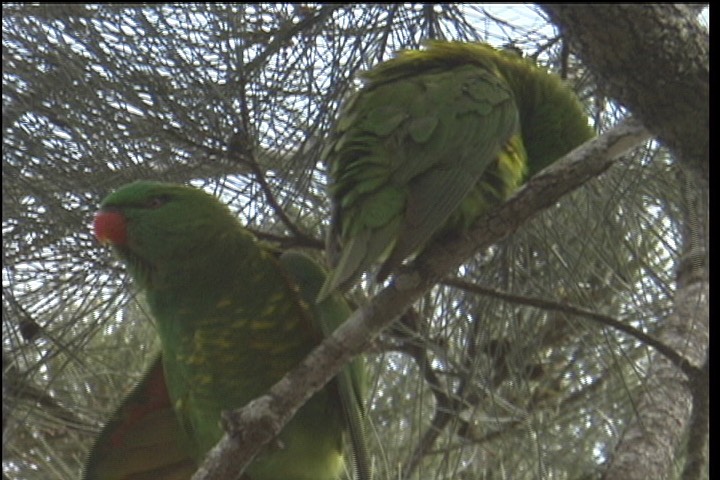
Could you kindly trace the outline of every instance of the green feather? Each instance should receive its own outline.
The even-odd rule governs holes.
[[[333,204],[332,226],[328,238],[328,251],[333,268],[317,299],[322,299],[333,291],[346,289],[376,262],[383,262],[377,277],[382,281],[406,259],[424,248],[432,239],[449,232],[469,228],[475,219],[495,204],[507,198],[524,180],[593,136],[580,102],[560,79],[513,53],[497,50],[484,44],[433,41],[424,50],[403,52],[363,74],[365,84],[344,107],[323,154],[331,179],[329,191]]]
[[[221,437],[220,412],[238,408],[265,392],[288,371],[295,366],[331,331],[345,319],[349,311],[341,297],[332,297],[322,305],[310,307],[309,299],[314,299],[325,277],[317,265],[306,257],[288,254],[279,259],[277,252],[257,241],[217,199],[198,189],[154,182],[136,182],[120,189],[103,201],[101,211],[119,212],[127,225],[127,242],[114,246],[117,253],[127,264],[131,274],[146,295],[161,343],[165,382],[180,430],[184,433],[188,454],[198,464]],[[247,469],[247,475],[254,480],[288,479],[305,480],[335,479],[343,470],[343,437],[350,426],[356,451],[365,448],[359,444],[358,418],[362,418],[362,383],[357,375],[363,366],[358,359],[338,377],[309,400],[283,430],[275,443],[262,452]]]

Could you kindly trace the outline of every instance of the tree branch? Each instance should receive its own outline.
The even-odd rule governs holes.
[[[700,374],[692,379],[691,386],[693,400],[692,415],[690,420],[689,433],[686,449],[688,457],[686,461],[682,475],[682,480],[694,480],[703,478],[707,475],[706,468],[708,464],[709,414],[710,405],[709,396],[710,389],[709,366],[709,353]]]
[[[608,326],[633,337],[647,345],[652,347],[671,361],[678,369],[683,371],[690,379],[700,375],[701,371],[700,367],[694,365],[679,352],[650,335],[638,329],[607,315],[602,314],[573,305],[553,301],[537,297],[516,295],[456,279],[447,279],[441,283],[482,295],[488,295],[518,304],[530,306],[547,310],[556,311],[575,316],[582,316],[600,324]]]
[[[697,19],[697,12],[685,5],[673,4],[540,4],[543,9],[576,49],[579,55],[599,78],[607,93],[628,109],[699,178],[709,181],[709,33]]]
[[[228,143],[228,153],[241,163],[249,167],[250,172],[254,175],[255,179],[264,195],[266,201],[285,227],[290,231],[300,244],[315,244],[314,239],[300,230],[300,229],[287,215],[272,191],[265,177],[264,173],[257,162],[251,142],[245,130],[234,133]]]
[[[194,480],[223,480],[240,478],[241,473],[267,443],[271,441],[305,401],[327,383],[353,357],[363,352],[375,337],[424,293],[440,280],[452,272],[477,250],[483,249],[509,235],[528,220],[556,202],[561,197],[608,169],[619,156],[649,139],[649,133],[635,122],[629,121],[573,151],[560,161],[536,175],[508,201],[481,218],[471,232],[461,238],[445,239],[432,246],[411,265],[395,277],[394,281],[375,296],[370,303],[354,312],[347,321],[328,337],[294,369],[286,375],[265,394],[242,408],[223,416],[227,433],[207,455],[205,462],[194,476]]]

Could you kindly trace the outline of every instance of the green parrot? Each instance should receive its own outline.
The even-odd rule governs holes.
[[[101,242],[111,244],[139,288],[144,291],[161,342],[161,352],[135,390],[122,403],[90,452],[84,478],[88,480],[134,479],[189,479],[209,449],[219,441],[223,433],[219,423],[221,411],[239,408],[264,393],[287,372],[298,364],[320,341],[346,319],[351,310],[338,294],[320,303],[314,303],[326,273],[310,258],[298,252],[278,253],[246,231],[223,203],[201,190],[185,186],[140,180],[120,188],[104,200],[94,220],[94,233]],[[344,438],[350,437],[358,477],[364,480],[370,478],[363,431],[364,365],[357,358],[299,410],[276,439],[247,469],[244,478],[251,480],[335,480],[343,469]]]
[[[558,77],[511,51],[499,50],[485,44],[432,41],[421,51],[404,51],[362,75],[366,83],[344,106],[322,155],[330,176],[329,192],[333,206],[328,252],[333,268],[318,298],[322,299],[335,290],[347,290],[372,264],[382,262],[377,275],[378,282],[384,280],[408,257],[419,252],[432,240],[442,235],[462,232],[491,207],[506,199],[528,178],[595,135],[579,101]]]

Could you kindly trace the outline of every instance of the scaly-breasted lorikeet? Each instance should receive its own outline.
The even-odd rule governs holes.
[[[239,223],[227,207],[212,196],[196,188],[159,182],[139,181],[120,188],[105,199],[94,221],[95,236],[102,242],[110,243],[147,299],[161,343],[161,352],[138,387],[127,397],[100,436],[88,459],[85,479],[188,479],[208,450],[218,442],[223,433],[219,424],[221,411],[239,408],[265,392],[350,314],[348,306],[340,296],[333,296],[318,305],[314,301],[326,276],[319,266],[304,254],[288,252],[281,255],[259,241]],[[357,359],[305,404],[283,430],[274,445],[259,455],[244,474],[249,480],[335,480],[343,468],[343,438],[349,430],[360,478],[368,478],[367,459],[363,442],[363,365]]]
[[[514,52],[498,50],[485,44],[433,41],[424,50],[403,51],[364,74],[365,85],[344,105],[322,156],[328,167],[331,180],[329,191],[333,205],[332,224],[328,240],[328,250],[333,268],[320,294],[320,299],[336,289],[346,289],[375,262],[383,262],[376,277],[382,281],[408,257],[418,252],[437,236],[466,229],[491,206],[507,198],[525,180],[593,136],[582,107],[575,94],[562,83],[561,79]]]

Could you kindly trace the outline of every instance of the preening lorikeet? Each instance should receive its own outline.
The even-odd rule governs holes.
[[[507,198],[524,180],[593,136],[580,102],[559,78],[513,52],[497,50],[485,44],[433,41],[422,51],[403,51],[363,75],[364,85],[344,106],[323,154],[331,180],[329,191],[333,205],[332,224],[328,240],[328,250],[334,267],[321,291],[320,298],[337,289],[346,289],[375,262],[383,262],[376,278],[383,280],[409,256],[415,254],[437,236],[466,229],[491,206]]]
[[[304,254],[287,252],[280,255],[244,229],[227,207],[211,195],[191,187],[140,180],[119,189],[104,200],[94,222],[95,235],[100,241],[110,243],[126,265],[137,286],[144,292],[161,341],[161,354],[134,392],[128,396],[100,436],[88,459],[85,479],[188,479],[207,451],[221,439],[220,411],[238,408],[265,392],[350,314],[348,306],[338,294],[317,305],[314,300],[326,276],[319,266]],[[304,405],[281,433],[276,443],[261,454],[245,472],[249,480],[336,479],[343,467],[343,437],[350,433],[360,479],[369,477],[362,426],[363,366],[357,359]]]

